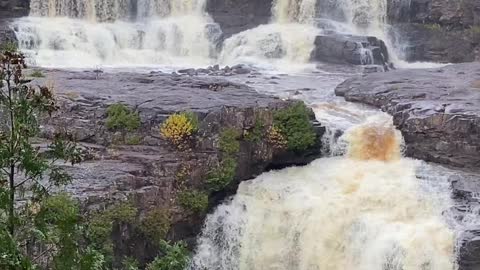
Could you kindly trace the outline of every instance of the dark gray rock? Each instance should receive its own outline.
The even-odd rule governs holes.
[[[0,19],[11,18],[19,17],[28,15],[29,11],[30,0],[0,0]]]
[[[471,62],[479,58],[478,49],[480,38],[480,30],[477,34],[475,29],[453,30],[452,31],[438,25],[411,23],[396,24],[392,28],[392,36],[395,44],[400,44],[404,47],[403,51],[405,60],[410,61],[448,62],[448,63]]]
[[[325,35],[320,35],[315,38],[315,47],[311,55],[311,59],[315,61],[321,61],[335,63],[347,63],[357,65],[369,65],[373,64],[383,66],[388,66],[389,58],[387,49],[383,41],[374,37],[358,36],[346,35],[334,33],[328,33]]]
[[[457,221],[458,231],[460,231],[457,235],[457,254],[458,270],[475,270],[480,269],[480,225],[477,218],[480,213],[480,199],[477,197],[480,192],[480,175],[472,173],[458,171],[449,177],[451,183],[452,195],[455,205],[452,211]]]
[[[359,77],[347,80],[336,88],[336,94],[343,96],[349,101],[363,103],[380,108],[393,116],[395,125],[402,131],[407,146],[406,153],[410,156],[429,161],[474,169],[480,167],[480,63],[452,65],[442,68],[417,70],[413,69],[396,71],[384,73],[373,73],[363,77]]]
[[[408,1],[388,0],[388,16],[390,23],[394,25],[395,36],[402,45],[407,45],[407,56],[409,60],[422,61],[461,62],[469,62],[478,60],[480,57],[480,2],[476,0],[453,1],[447,0],[412,0]]]
[[[271,16],[272,0],[208,0],[206,10],[211,15],[215,22],[218,22],[224,34],[224,39],[242,31],[253,28],[261,24],[265,24],[269,22]]]
[[[0,44],[10,43],[14,43],[15,44],[18,42],[14,31],[13,30],[9,25],[7,21],[4,21],[0,20]]]

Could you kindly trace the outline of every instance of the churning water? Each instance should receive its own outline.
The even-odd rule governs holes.
[[[442,217],[442,211],[451,205],[446,191],[425,191],[416,177],[416,170],[420,162],[401,157],[401,135],[393,126],[390,117],[378,116],[369,119],[364,123],[347,131],[344,137],[349,145],[345,156],[319,159],[307,166],[266,173],[253,180],[242,183],[233,199],[220,206],[207,219],[196,253],[189,269],[230,270],[390,270],[454,270],[454,234]]]
[[[221,36],[221,31],[218,25],[214,24],[204,11],[205,0],[141,0],[137,1],[125,0],[33,0],[31,4],[31,15],[16,22],[15,28],[22,50],[30,53],[36,64],[42,66],[79,67],[93,67],[97,65],[117,66],[154,65],[208,65],[216,53],[214,43]]]

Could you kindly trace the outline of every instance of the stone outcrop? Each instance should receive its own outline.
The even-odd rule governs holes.
[[[234,34],[253,28],[261,24],[265,24],[269,22],[271,16],[272,0],[208,0],[206,10],[211,15],[215,22],[219,23],[222,29],[225,38],[227,38]]]
[[[320,35],[315,38],[315,46],[310,58],[315,61],[319,61],[344,64],[343,63],[358,65],[378,65],[388,67],[389,58],[387,49],[383,41],[375,37],[345,35],[332,32],[330,33],[326,32],[325,35]]]
[[[389,0],[388,9],[388,18],[393,27],[394,35],[399,43],[406,46],[406,57],[408,60],[425,61],[458,62],[469,62],[478,60],[480,56],[480,2],[473,0],[458,1],[440,0],[422,0],[400,1]]]
[[[12,18],[24,16],[28,15],[29,10],[29,6],[30,0],[0,0],[0,19],[5,18]]]
[[[214,206],[227,196],[234,193],[240,181],[252,178],[270,168],[279,168],[297,164],[305,164],[319,156],[320,138],[323,133],[323,128],[316,126],[317,137],[316,144],[304,151],[291,152],[277,147],[268,140],[267,131],[272,124],[275,111],[292,105],[294,101],[286,101],[260,94],[246,85],[236,84],[216,78],[197,78],[186,75],[174,75],[155,72],[148,74],[56,71],[43,71],[47,77],[36,79],[33,84],[48,84],[52,79],[61,104],[61,113],[44,123],[42,137],[51,138],[57,129],[66,129],[73,133],[84,149],[87,160],[75,167],[67,167],[74,180],[67,190],[81,200],[87,209],[100,209],[114,202],[132,200],[142,216],[157,208],[168,210],[172,214],[171,228],[168,233],[168,240],[185,240],[191,244],[200,229],[206,213],[193,213],[179,205],[178,195],[183,189],[208,190],[206,180],[211,172],[220,167],[225,155],[219,146],[223,130],[232,129],[238,132],[239,151],[234,154],[236,165],[234,178],[225,188],[210,193],[210,207]],[[169,115],[186,111],[195,113],[200,121],[198,131],[186,149],[179,150],[161,136],[160,126]],[[158,249],[152,248],[147,237],[141,237],[130,224],[117,224],[113,234],[115,243],[121,243],[115,248],[118,263],[123,256],[135,256],[142,262],[148,261],[157,255]],[[124,104],[140,113],[141,128],[126,135],[136,138],[135,143],[128,143],[119,132],[114,132],[106,128],[106,111],[109,105],[119,103]],[[311,120],[315,121],[312,113]]]
[[[338,86],[335,94],[344,96],[347,101],[358,102],[378,107],[392,115],[396,125],[403,133],[407,147],[406,151],[407,155],[426,160],[451,165],[476,169],[480,167],[480,63],[449,65],[443,68],[420,70],[402,70],[381,74],[372,74],[359,78],[350,79]]]

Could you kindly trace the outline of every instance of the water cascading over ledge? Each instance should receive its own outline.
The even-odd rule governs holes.
[[[204,229],[198,243],[198,248],[190,266],[191,270],[366,270],[455,270],[455,233],[441,212],[453,205],[447,190],[427,192],[414,174],[419,162],[401,157],[401,133],[394,129],[391,118],[382,116],[368,119],[366,123],[351,129],[343,137],[349,144],[346,156],[320,159],[305,167],[291,168],[261,175],[255,179],[241,184],[234,198],[219,207],[207,218]]]
[[[29,53],[37,65],[46,66],[73,67],[115,66],[160,65],[168,66],[179,65],[205,65],[210,63],[212,57],[216,52],[216,43],[221,35],[221,30],[204,11],[205,0],[83,0],[32,0],[30,17],[17,20],[14,25],[21,49]]]

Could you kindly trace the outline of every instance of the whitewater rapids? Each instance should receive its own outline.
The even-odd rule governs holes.
[[[400,133],[394,129],[390,117],[376,116],[349,130],[343,137],[349,144],[346,156],[319,159],[307,166],[266,173],[251,181],[243,182],[232,200],[218,207],[214,213],[208,216],[190,269],[229,270],[455,270],[454,250],[455,236],[442,216],[442,211],[451,204],[448,196],[424,191],[414,173],[420,162],[401,157],[402,139]]]

